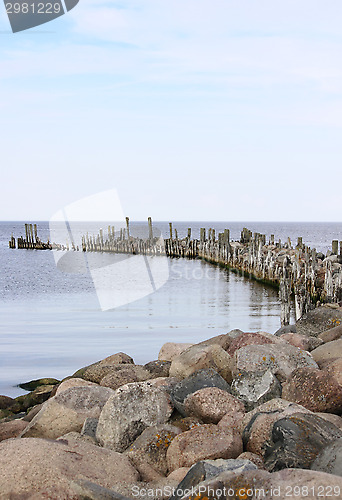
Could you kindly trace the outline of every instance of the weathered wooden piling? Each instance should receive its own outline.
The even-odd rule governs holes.
[[[334,255],[338,255],[338,240],[333,240],[332,243],[332,254]]]

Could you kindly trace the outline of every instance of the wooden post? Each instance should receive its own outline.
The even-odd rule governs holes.
[[[332,254],[337,255],[338,255],[338,240],[333,240],[332,243]]]
[[[30,230],[30,235],[31,241],[32,247],[34,243],[33,230],[33,226],[31,223],[29,228]]]
[[[290,324],[290,294],[291,292],[290,283],[289,279],[285,278],[280,281],[279,294],[281,302],[281,325],[282,327]]]
[[[153,238],[153,234],[152,221],[151,217],[148,217],[148,221],[149,233],[149,239],[152,240]]]
[[[342,256],[342,241],[340,241],[340,256]]]
[[[176,228],[175,231],[175,239],[178,240],[178,232]]]
[[[129,241],[130,237],[129,222],[129,217],[126,217],[126,222],[127,234],[127,238]]]
[[[187,236],[190,241],[191,238],[191,228],[188,228],[188,236]]]
[[[170,237],[171,241],[173,237],[172,222],[171,221],[169,224]]]
[[[270,241],[270,245],[274,246],[272,245],[274,245],[275,238],[274,234],[271,234]]]
[[[34,227],[34,233],[35,241],[36,245],[38,242],[37,229],[37,225],[35,222]]]
[[[226,245],[229,245],[230,243],[230,231],[229,229],[225,229],[224,232],[224,240]]]

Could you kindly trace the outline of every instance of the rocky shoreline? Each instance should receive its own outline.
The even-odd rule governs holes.
[[[0,500],[44,499],[132,499],[139,498],[183,500],[200,500],[276,498],[342,498],[342,307],[326,304],[310,312],[293,326],[283,328],[274,334],[262,332],[251,333],[234,330],[197,344],[166,343],[162,346],[157,360],[138,366],[128,354],[117,353],[82,369],[63,380],[43,379],[20,385],[30,393],[14,399],[0,395]]]

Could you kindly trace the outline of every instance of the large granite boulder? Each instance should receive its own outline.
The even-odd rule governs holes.
[[[115,489],[124,483],[132,487],[139,479],[139,475],[128,458],[111,450],[105,449],[82,441],[55,441],[33,438],[31,439],[10,439],[0,443],[0,456],[1,486],[0,497],[4,499],[45,498],[50,500],[71,499],[79,498],[75,492],[71,483],[76,478],[82,478],[92,481],[102,487]]]
[[[326,420],[314,414],[302,414],[298,414],[285,417],[275,422],[272,431],[272,439],[273,443],[266,449],[265,456],[265,466],[271,472],[287,468],[296,468],[309,469],[317,456],[326,446],[342,436],[342,431],[334,425]]]
[[[282,418],[298,413],[312,413],[302,406],[277,398],[263,404],[246,414],[240,423],[240,427],[244,444],[245,451],[248,451],[264,457],[267,448],[273,444],[272,435],[273,427],[274,423]]]
[[[178,427],[166,424],[161,425],[149,427],[143,431],[141,435],[132,443],[125,453],[131,460],[138,470],[139,470],[142,465],[148,464],[161,475],[166,476],[168,469],[166,457],[167,451],[173,439],[182,432]]]
[[[226,334],[221,334],[205,340],[196,344],[196,345],[201,346],[218,345],[221,347],[225,350],[227,350],[233,341],[239,337],[240,335],[244,334],[244,332],[238,329],[234,329],[232,330]]]
[[[321,369],[331,375],[335,379],[338,384],[342,386],[342,358],[339,358],[327,364]]]
[[[298,348],[309,352],[323,344],[323,340],[317,337],[308,336],[302,335],[295,333],[284,333],[279,338]]]
[[[96,386],[97,384],[85,380],[80,378],[70,378],[61,382],[58,386],[56,390],[56,394],[54,395],[57,395],[64,391],[74,387],[83,387]]]
[[[195,345],[187,349],[172,360],[170,371],[170,377],[176,377],[183,379],[202,369],[213,369],[225,379],[228,383],[232,380],[231,371],[232,358],[229,355],[223,348],[216,344],[212,345]]]
[[[320,334],[330,329],[342,324],[342,307],[333,307],[330,305],[324,305],[313,310],[302,316],[296,323],[296,329],[297,333],[308,336],[312,336],[316,337]]]
[[[238,350],[242,347],[249,345],[261,345],[272,344],[276,343],[278,339],[272,336],[267,336],[263,334],[257,333],[250,333],[246,332],[241,335],[232,341],[227,351],[232,357],[237,350]]]
[[[310,368],[299,368],[292,373],[290,377],[283,385],[283,390],[282,397],[286,400],[297,403],[314,412],[321,412],[334,413],[338,414],[342,413],[342,387],[330,373],[318,369]]]
[[[177,410],[184,416],[186,416],[186,412],[184,406],[185,399],[190,395],[201,389],[208,387],[216,387],[226,392],[230,392],[230,387],[226,380],[224,380],[214,369],[198,370],[190,376],[184,379],[172,387],[170,391],[170,395],[172,402]]]
[[[174,409],[166,392],[153,386],[148,382],[138,382],[125,385],[116,390],[112,396],[108,399],[101,412],[97,426],[96,437],[101,446],[113,449],[118,452],[122,452],[129,447],[136,438],[148,427],[166,423]]]
[[[281,397],[282,388],[280,383],[270,370],[265,371],[267,372],[256,372],[252,373],[248,372],[239,372],[232,382],[231,387],[232,394],[239,398],[245,404],[247,411],[251,410],[265,402],[275,398]]]
[[[121,352],[114,354],[92,364],[79,369],[70,377],[75,378],[83,378],[90,381],[97,383],[101,380],[101,376],[103,372],[100,370],[94,369],[95,367],[104,366],[113,366],[119,364],[134,364],[134,360],[129,356],[124,353]],[[108,367],[105,371],[105,374],[108,373]]]
[[[339,325],[324,332],[323,332],[318,335],[318,338],[324,342],[325,343],[337,340],[341,338],[342,336],[342,324]]]
[[[190,416],[192,415],[197,417],[205,423],[218,423],[226,414],[245,413],[245,407],[243,403],[226,391],[215,387],[208,387],[199,390],[191,394],[185,399],[184,404],[185,413]]]
[[[110,389],[94,385],[87,387],[74,387],[60,393],[49,400],[45,403],[23,432],[21,437],[37,437],[55,439],[62,435],[73,431],[80,432],[84,422],[87,417],[91,417],[98,418],[103,407],[109,398],[115,392]]]
[[[150,378],[154,378],[167,377],[169,376],[170,367],[172,362],[168,361],[155,360],[149,362],[144,365],[144,367],[150,374]]]
[[[332,362],[342,357],[342,338],[325,344],[320,346],[312,351],[311,354],[313,358],[316,362],[320,368],[322,368]]]
[[[233,375],[235,376],[239,373],[244,372],[257,372],[257,373],[269,371],[278,377],[280,382],[285,381],[296,368],[305,367],[310,367],[317,368],[317,364],[310,354],[291,345],[285,342],[274,345],[273,344],[265,345],[251,345],[243,347],[236,351],[234,357]]]
[[[215,425],[211,424],[204,424],[193,428],[176,436],[172,441],[167,452],[167,459],[169,471],[175,470],[181,467],[188,467],[201,460],[210,459],[227,458],[235,458],[242,453],[243,447],[241,437],[238,433],[232,431],[230,432],[223,431]]]
[[[193,346],[193,344],[189,343],[182,343],[168,342],[164,344],[163,345],[160,350],[158,356],[158,360],[163,361],[171,361],[178,356],[188,348]]]
[[[109,373],[102,378],[100,382],[100,386],[108,387],[115,390],[121,386],[130,383],[135,382],[139,382],[147,380],[152,377],[150,372],[143,367],[138,365],[128,364],[119,364],[112,367]]]

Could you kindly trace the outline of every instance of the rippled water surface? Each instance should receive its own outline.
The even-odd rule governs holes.
[[[6,222],[0,224],[0,316],[0,393],[14,396],[23,392],[15,386],[20,382],[45,376],[60,378],[67,376],[80,367],[119,351],[126,352],[134,357],[136,363],[144,363],[156,358],[161,345],[166,341],[185,342],[195,342],[237,328],[247,331],[263,330],[273,332],[280,327],[280,308],[277,291],[254,282],[223,269],[199,261],[169,260],[169,280],[154,293],[134,302],[109,311],[101,311],[90,274],[68,274],[56,269],[53,252],[47,251],[11,250],[7,246],[12,232],[16,237],[23,233],[23,223]],[[185,235],[188,227],[193,227],[193,236],[198,237],[200,227],[214,227],[217,232],[230,227],[232,239],[238,239],[242,227],[246,226],[253,230],[285,240],[288,235],[294,240],[299,236],[312,247],[325,251],[330,247],[332,238],[342,240],[341,224],[237,223],[174,223],[181,237]],[[42,240],[48,240],[48,223],[38,223],[38,230]],[[168,227],[167,223],[155,223],[167,235]]]

